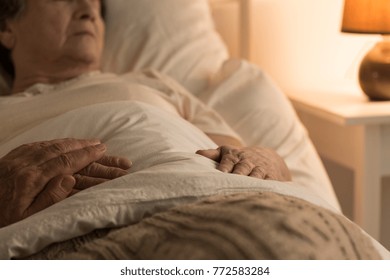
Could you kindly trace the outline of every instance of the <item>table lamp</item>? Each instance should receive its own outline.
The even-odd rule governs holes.
[[[372,100],[390,100],[390,36],[385,36],[390,34],[390,0],[345,0],[344,5],[344,10],[342,24],[342,32],[372,34],[383,34],[383,40],[377,43],[365,56],[360,64],[359,73],[359,82],[362,89],[367,96]]]

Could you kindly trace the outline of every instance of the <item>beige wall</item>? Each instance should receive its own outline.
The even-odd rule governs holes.
[[[284,90],[292,87],[299,88],[303,86],[327,83],[337,80],[348,80],[352,82],[357,82],[356,77],[358,65],[361,58],[374,42],[378,40],[378,36],[372,35],[353,35],[340,32],[343,6],[343,0],[252,0],[250,58],[268,71]]]

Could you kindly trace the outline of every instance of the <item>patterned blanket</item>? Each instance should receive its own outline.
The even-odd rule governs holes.
[[[361,229],[343,216],[295,197],[269,192],[258,192],[213,196],[201,201],[172,208],[144,219],[136,224],[118,228],[95,230],[89,234],[47,247],[39,253],[32,256],[29,259],[130,259],[134,260],[145,259],[179,259],[183,260],[194,259],[322,259],[381,259],[367,235],[362,233]]]

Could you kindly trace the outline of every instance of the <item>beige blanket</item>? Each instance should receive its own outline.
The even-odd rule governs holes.
[[[358,227],[343,216],[297,198],[270,192],[257,192],[214,196],[202,201],[173,208],[145,219],[134,225],[113,229],[97,230],[87,235],[52,245],[37,254],[30,257],[32,259],[189,259],[381,259],[370,240]]]

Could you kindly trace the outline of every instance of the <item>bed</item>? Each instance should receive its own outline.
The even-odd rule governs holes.
[[[158,108],[136,101],[129,101],[126,96],[109,96],[105,94],[65,97],[58,95],[46,96],[35,102],[15,105],[9,96],[10,103],[0,109],[0,119],[8,119],[0,125],[0,157],[21,144],[35,141],[65,137],[102,139],[107,145],[110,153],[128,157],[134,162],[130,174],[81,192],[22,221],[0,229],[0,259],[390,259],[389,252],[361,229],[343,215],[327,175],[311,142],[286,97],[260,68],[244,59],[245,37],[240,45],[223,26],[234,26],[234,31],[244,28],[240,19],[246,8],[246,1],[166,0],[109,0],[107,4],[107,31],[103,67],[104,72],[124,73],[149,69],[148,73],[169,84],[170,79],[175,79],[190,93],[218,112],[247,145],[259,145],[275,149],[285,160],[292,174],[292,182],[278,182],[222,173],[216,170],[214,162],[195,154],[195,150],[216,147],[211,140],[184,120],[178,119]],[[7,92],[7,82],[2,80],[2,92]],[[238,20],[232,22],[231,16]]]

